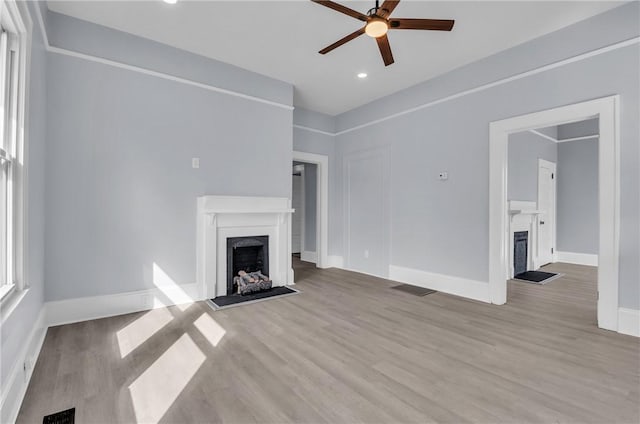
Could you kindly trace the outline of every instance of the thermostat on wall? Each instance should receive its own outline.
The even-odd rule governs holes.
[[[443,181],[448,179],[448,172],[444,171],[445,172],[440,172],[438,175],[438,180],[439,180]]]

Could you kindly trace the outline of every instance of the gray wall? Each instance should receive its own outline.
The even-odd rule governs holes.
[[[305,245],[303,248],[304,251],[312,252],[316,252],[316,231],[317,199],[317,165],[313,164],[305,164],[305,237]]]
[[[508,200],[530,201],[537,202],[538,168],[538,159],[543,159],[557,164],[558,158],[558,152],[557,143],[530,132],[526,131],[510,135],[508,145],[508,179],[507,183],[508,193]]]
[[[591,119],[557,126],[557,139],[560,140],[568,139],[599,134],[599,125],[598,118]]]
[[[45,80],[46,70],[46,54],[38,27],[34,25],[32,42],[30,78],[28,88],[29,92],[25,160],[28,171],[27,200],[28,205],[27,228],[27,246],[26,259],[28,288],[20,302],[10,313],[3,309],[3,321],[0,327],[1,338],[0,347],[0,383],[4,389],[10,371],[14,366],[19,368],[18,379],[22,379],[22,363],[18,363],[22,349],[26,347],[27,338],[33,329],[43,305],[44,283],[44,245],[45,229],[44,225],[45,207],[44,203],[45,181],[45,142],[47,117]],[[30,15],[35,16],[32,11],[37,6],[29,2]],[[0,420],[4,422],[4,414],[10,412],[3,409],[3,415]]]
[[[176,284],[195,283],[196,197],[207,194],[290,197],[291,187],[292,135],[292,111],[135,72],[50,52],[48,58],[48,116],[47,177],[46,300],[56,300],[135,291],[154,287],[152,268],[155,262]],[[187,72],[192,64],[198,69],[210,65],[210,75],[217,75],[227,66],[125,34],[58,16],[48,16],[53,41],[74,48],[84,39],[90,39],[81,48],[115,46],[110,53],[127,52],[123,61],[149,61],[147,68],[160,67],[155,60],[167,53],[167,67],[172,59],[181,59],[171,66],[182,66],[175,72]],[[281,82],[228,68],[224,78],[218,81],[225,88],[258,87],[261,95],[275,101],[285,101],[292,89]],[[200,169],[191,169],[191,157],[200,157]]]
[[[391,210],[390,219],[372,223],[353,236],[366,241],[369,233],[391,227],[391,242],[386,246],[372,246],[372,249],[391,250],[389,264],[488,282],[489,267],[487,251],[489,244],[489,123],[505,118],[615,94],[621,95],[621,187],[620,286],[620,306],[637,309],[640,305],[639,197],[638,185],[639,127],[640,56],[637,43],[427,107],[387,120],[388,116],[480,85],[635,37],[640,34],[639,3],[634,2],[488,58],[338,116],[336,129],[343,131],[379,119],[383,121],[337,135],[337,158],[343,158],[361,149],[388,146],[391,158],[391,194],[386,200]],[[449,181],[437,181],[437,172],[449,171]],[[341,163],[337,163],[337,172],[341,173]],[[367,271],[376,272],[371,266]]]
[[[593,254],[599,254],[599,231],[598,174],[598,139],[593,139],[574,141],[558,143],[557,194],[557,251]]]
[[[60,14],[47,10],[45,15],[50,45],[67,48],[73,51],[83,53],[132,65],[207,84],[285,104],[292,104],[293,88],[291,84],[280,81],[234,66],[126,33]]]

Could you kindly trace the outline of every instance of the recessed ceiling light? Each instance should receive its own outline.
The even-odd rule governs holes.
[[[358,78],[363,79],[367,77],[368,75],[367,73],[361,72],[362,73],[358,73],[357,76]]]
[[[170,4],[176,4],[177,2],[177,0],[163,0],[165,3]]]

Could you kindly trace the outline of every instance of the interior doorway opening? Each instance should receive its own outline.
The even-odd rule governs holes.
[[[507,300],[507,282],[512,274],[510,240],[512,203],[509,202],[509,139],[511,135],[527,131],[534,133],[543,128],[575,123],[581,121],[597,119],[598,134],[585,134],[598,139],[597,154],[597,228],[597,321],[599,327],[615,331],[618,329],[618,283],[619,226],[619,96],[612,96],[493,122],[490,126],[490,288],[492,304],[504,304]],[[555,229],[552,234],[557,240],[551,242],[553,249],[552,260],[558,260],[560,243]],[[539,228],[540,223],[533,219],[533,229]],[[579,137],[572,137],[574,142]],[[541,214],[535,209],[535,214]]]
[[[292,216],[292,228],[291,233],[292,253],[303,261],[313,263],[317,263],[317,190],[317,165],[315,164],[293,161],[292,172],[292,207],[295,211]]]
[[[525,292],[559,301],[568,295],[576,300],[570,307],[576,309],[576,314],[594,321],[596,317],[598,242],[599,232],[598,209],[598,155],[599,121],[597,117],[585,120],[518,132],[508,135],[508,161],[507,190],[509,214],[509,241],[511,245],[508,254],[509,273],[508,300]],[[534,285],[530,287],[522,287],[523,282]]]
[[[318,268],[328,268],[328,188],[329,184],[328,171],[328,157],[323,155],[294,151],[292,167],[292,207],[296,210],[296,203],[301,211],[297,218],[295,212],[292,220],[291,237],[292,248],[299,242],[299,249],[292,250],[300,250],[300,258],[305,261],[315,263]]]

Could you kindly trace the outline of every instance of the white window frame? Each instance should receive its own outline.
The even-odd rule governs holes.
[[[8,250],[8,281],[0,287],[0,300],[3,304],[14,293],[22,291],[28,288],[28,279],[26,273],[26,252],[27,236],[26,232],[27,200],[26,192],[27,184],[27,173],[25,161],[25,145],[27,137],[27,124],[28,116],[27,111],[29,64],[32,23],[26,4],[12,0],[0,0],[0,27],[9,34],[7,38],[9,48],[15,51],[16,58],[12,75],[16,78],[16,82],[12,85],[15,101],[14,108],[11,112],[12,123],[9,134],[14,145],[5,151],[0,152],[9,162],[10,170],[9,175],[11,192],[8,206],[9,214],[7,233],[9,237]],[[2,126],[0,130],[5,131],[6,127]]]

